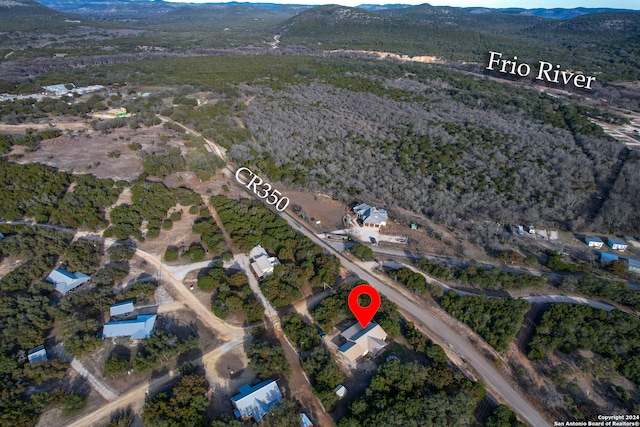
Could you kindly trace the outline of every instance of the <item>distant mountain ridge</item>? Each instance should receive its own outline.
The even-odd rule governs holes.
[[[137,15],[142,13],[157,14],[162,14],[185,7],[197,5],[205,5],[210,6],[217,5],[221,7],[230,6],[247,6],[266,9],[275,9],[283,7],[297,7],[304,9],[314,7],[305,5],[292,5],[276,3],[231,2],[219,3],[214,2],[208,3],[177,3],[161,0],[40,0],[40,4],[55,10],[86,15],[96,14],[103,15],[120,11],[127,11]],[[502,8],[468,7],[461,8],[448,6],[432,6],[426,3],[418,6],[427,6],[436,9],[456,9],[474,14],[481,14],[495,12],[499,12],[512,15],[533,16],[551,19],[569,19],[583,15],[613,12],[632,12],[634,10],[606,8],[587,8],[581,7],[568,9],[562,8],[554,8],[550,9],[542,8],[529,9],[521,8]],[[413,8],[417,5],[399,4],[362,4],[355,8],[371,11],[384,11]],[[20,4],[24,0],[0,0],[0,8],[4,4]]]

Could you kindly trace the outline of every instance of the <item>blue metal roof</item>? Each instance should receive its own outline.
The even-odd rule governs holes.
[[[139,316],[134,320],[110,322],[104,325],[103,332],[103,338],[123,336],[128,336],[132,339],[139,339],[148,338],[152,333],[157,315],[142,315],[144,316]]]
[[[266,380],[252,387],[247,384],[241,386],[237,395],[232,397],[231,400],[240,416],[238,417],[244,419],[251,417],[256,421],[260,421],[265,414],[277,403],[282,399],[282,395],[278,386],[274,380]]]
[[[304,427],[313,427],[313,425],[305,413],[301,413],[301,426]]]
[[[607,252],[601,252],[601,261],[614,261],[619,259],[619,256],[615,254],[605,253]]]
[[[134,311],[134,302],[132,301],[126,301],[110,306],[110,316],[116,316],[125,314],[130,313]]]
[[[55,289],[60,293],[64,294],[77,287],[89,280],[90,277],[80,272],[70,273],[64,269],[55,269],[47,276],[46,280],[54,284]]]

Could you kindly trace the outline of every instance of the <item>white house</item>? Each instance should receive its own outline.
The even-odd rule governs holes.
[[[599,237],[589,236],[585,236],[584,239],[585,243],[590,247],[596,248],[599,249],[603,246],[603,242]]]
[[[266,276],[272,274],[275,266],[281,264],[277,257],[270,257],[264,248],[258,245],[251,250],[249,254],[251,261],[250,265],[253,270],[258,278],[261,279]]]
[[[633,273],[640,274],[640,260],[635,259],[633,258],[629,258],[628,261],[628,270]]]
[[[388,219],[388,215],[386,210],[382,209],[378,209],[374,207],[369,206],[368,204],[363,203],[354,207],[353,210],[357,215],[364,227],[371,227],[378,228],[386,225]]]
[[[614,238],[608,238],[608,245],[614,250],[624,251],[626,250],[628,246],[626,242],[620,239]]]
[[[336,387],[335,387],[333,391],[340,399],[347,395],[347,390],[345,386],[341,384]]]
[[[370,354],[375,357],[387,346],[386,340],[387,334],[378,324],[371,322],[363,329],[359,322],[358,322],[340,334],[347,342],[339,348],[339,353],[349,365],[353,366],[360,358]]]
[[[281,401],[283,397],[277,384],[274,380],[266,380],[252,387],[247,384],[243,385],[239,388],[239,393],[230,399],[235,408],[234,413],[236,417],[245,421],[253,418],[254,421],[259,422],[270,409],[276,404]]]

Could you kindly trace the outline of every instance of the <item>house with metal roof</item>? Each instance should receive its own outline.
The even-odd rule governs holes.
[[[599,237],[589,236],[585,236],[584,239],[585,243],[590,247],[593,247],[598,249],[602,247],[604,243]]]
[[[632,258],[628,258],[628,270],[633,273],[640,274],[640,260]]]
[[[388,215],[386,210],[382,209],[378,209],[367,204],[363,203],[354,207],[353,210],[356,214],[362,223],[363,227],[371,227],[378,228],[386,225],[388,219]]]
[[[301,413],[301,426],[304,427],[313,427],[313,424],[305,413]]]
[[[270,257],[264,248],[260,245],[257,245],[250,251],[249,256],[251,260],[250,265],[257,277],[261,279],[273,273],[275,266],[281,264],[277,257]]]
[[[43,344],[29,351],[27,355],[28,359],[30,363],[34,363],[46,361],[48,360],[47,353],[45,348]]]
[[[143,339],[148,338],[151,336],[157,315],[142,315],[133,320],[115,321],[106,323],[103,328],[103,338],[126,336],[132,339]]]
[[[117,316],[121,316],[126,315],[134,311],[134,301],[126,301],[110,306],[110,316],[112,317]]]
[[[610,262],[614,261],[619,260],[619,256],[618,255],[605,252],[601,252],[601,256],[600,261],[603,262]]]
[[[91,277],[80,272],[70,273],[64,269],[55,269],[47,276],[46,280],[54,284],[55,289],[60,293],[64,294],[72,290],[81,285],[90,279]]]
[[[614,238],[608,238],[607,242],[610,247],[615,250],[624,251],[627,249],[628,245],[625,241],[620,239]]]
[[[274,380],[266,380],[252,387],[247,384],[243,385],[239,388],[239,393],[231,398],[232,403],[236,409],[234,411],[235,417],[245,420],[252,419],[258,423],[270,409],[276,404],[281,401],[283,397],[277,384]]]
[[[380,353],[387,345],[385,341],[387,337],[387,333],[378,324],[371,322],[363,329],[359,322],[358,322],[340,334],[347,341],[338,350],[338,352],[348,364],[353,366],[359,358],[369,355],[374,357]]]

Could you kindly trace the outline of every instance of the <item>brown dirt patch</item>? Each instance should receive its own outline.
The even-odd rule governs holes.
[[[345,228],[342,221],[346,207],[344,203],[332,199],[325,195],[318,193],[312,194],[312,193],[296,191],[286,191],[285,196],[289,198],[291,202],[290,209],[295,205],[299,205],[306,212],[306,216],[312,225],[315,225],[316,221],[321,221],[321,224],[318,226],[319,230],[328,231]]]
[[[90,173],[100,178],[107,178],[129,180],[136,178],[142,171],[142,152],[162,152],[170,146],[182,146],[182,141],[176,138],[170,138],[166,145],[159,143],[160,135],[172,136],[172,132],[164,129],[160,125],[147,128],[134,130],[129,128],[114,129],[107,134],[92,130],[77,132],[66,132],[58,138],[42,141],[39,149],[30,153],[25,151],[25,147],[18,146],[14,147],[11,153],[19,156],[18,163],[43,163],[69,172],[82,173]],[[127,145],[134,142],[140,143],[143,149],[136,151],[129,149]],[[108,157],[108,153],[118,152],[120,157]]]

